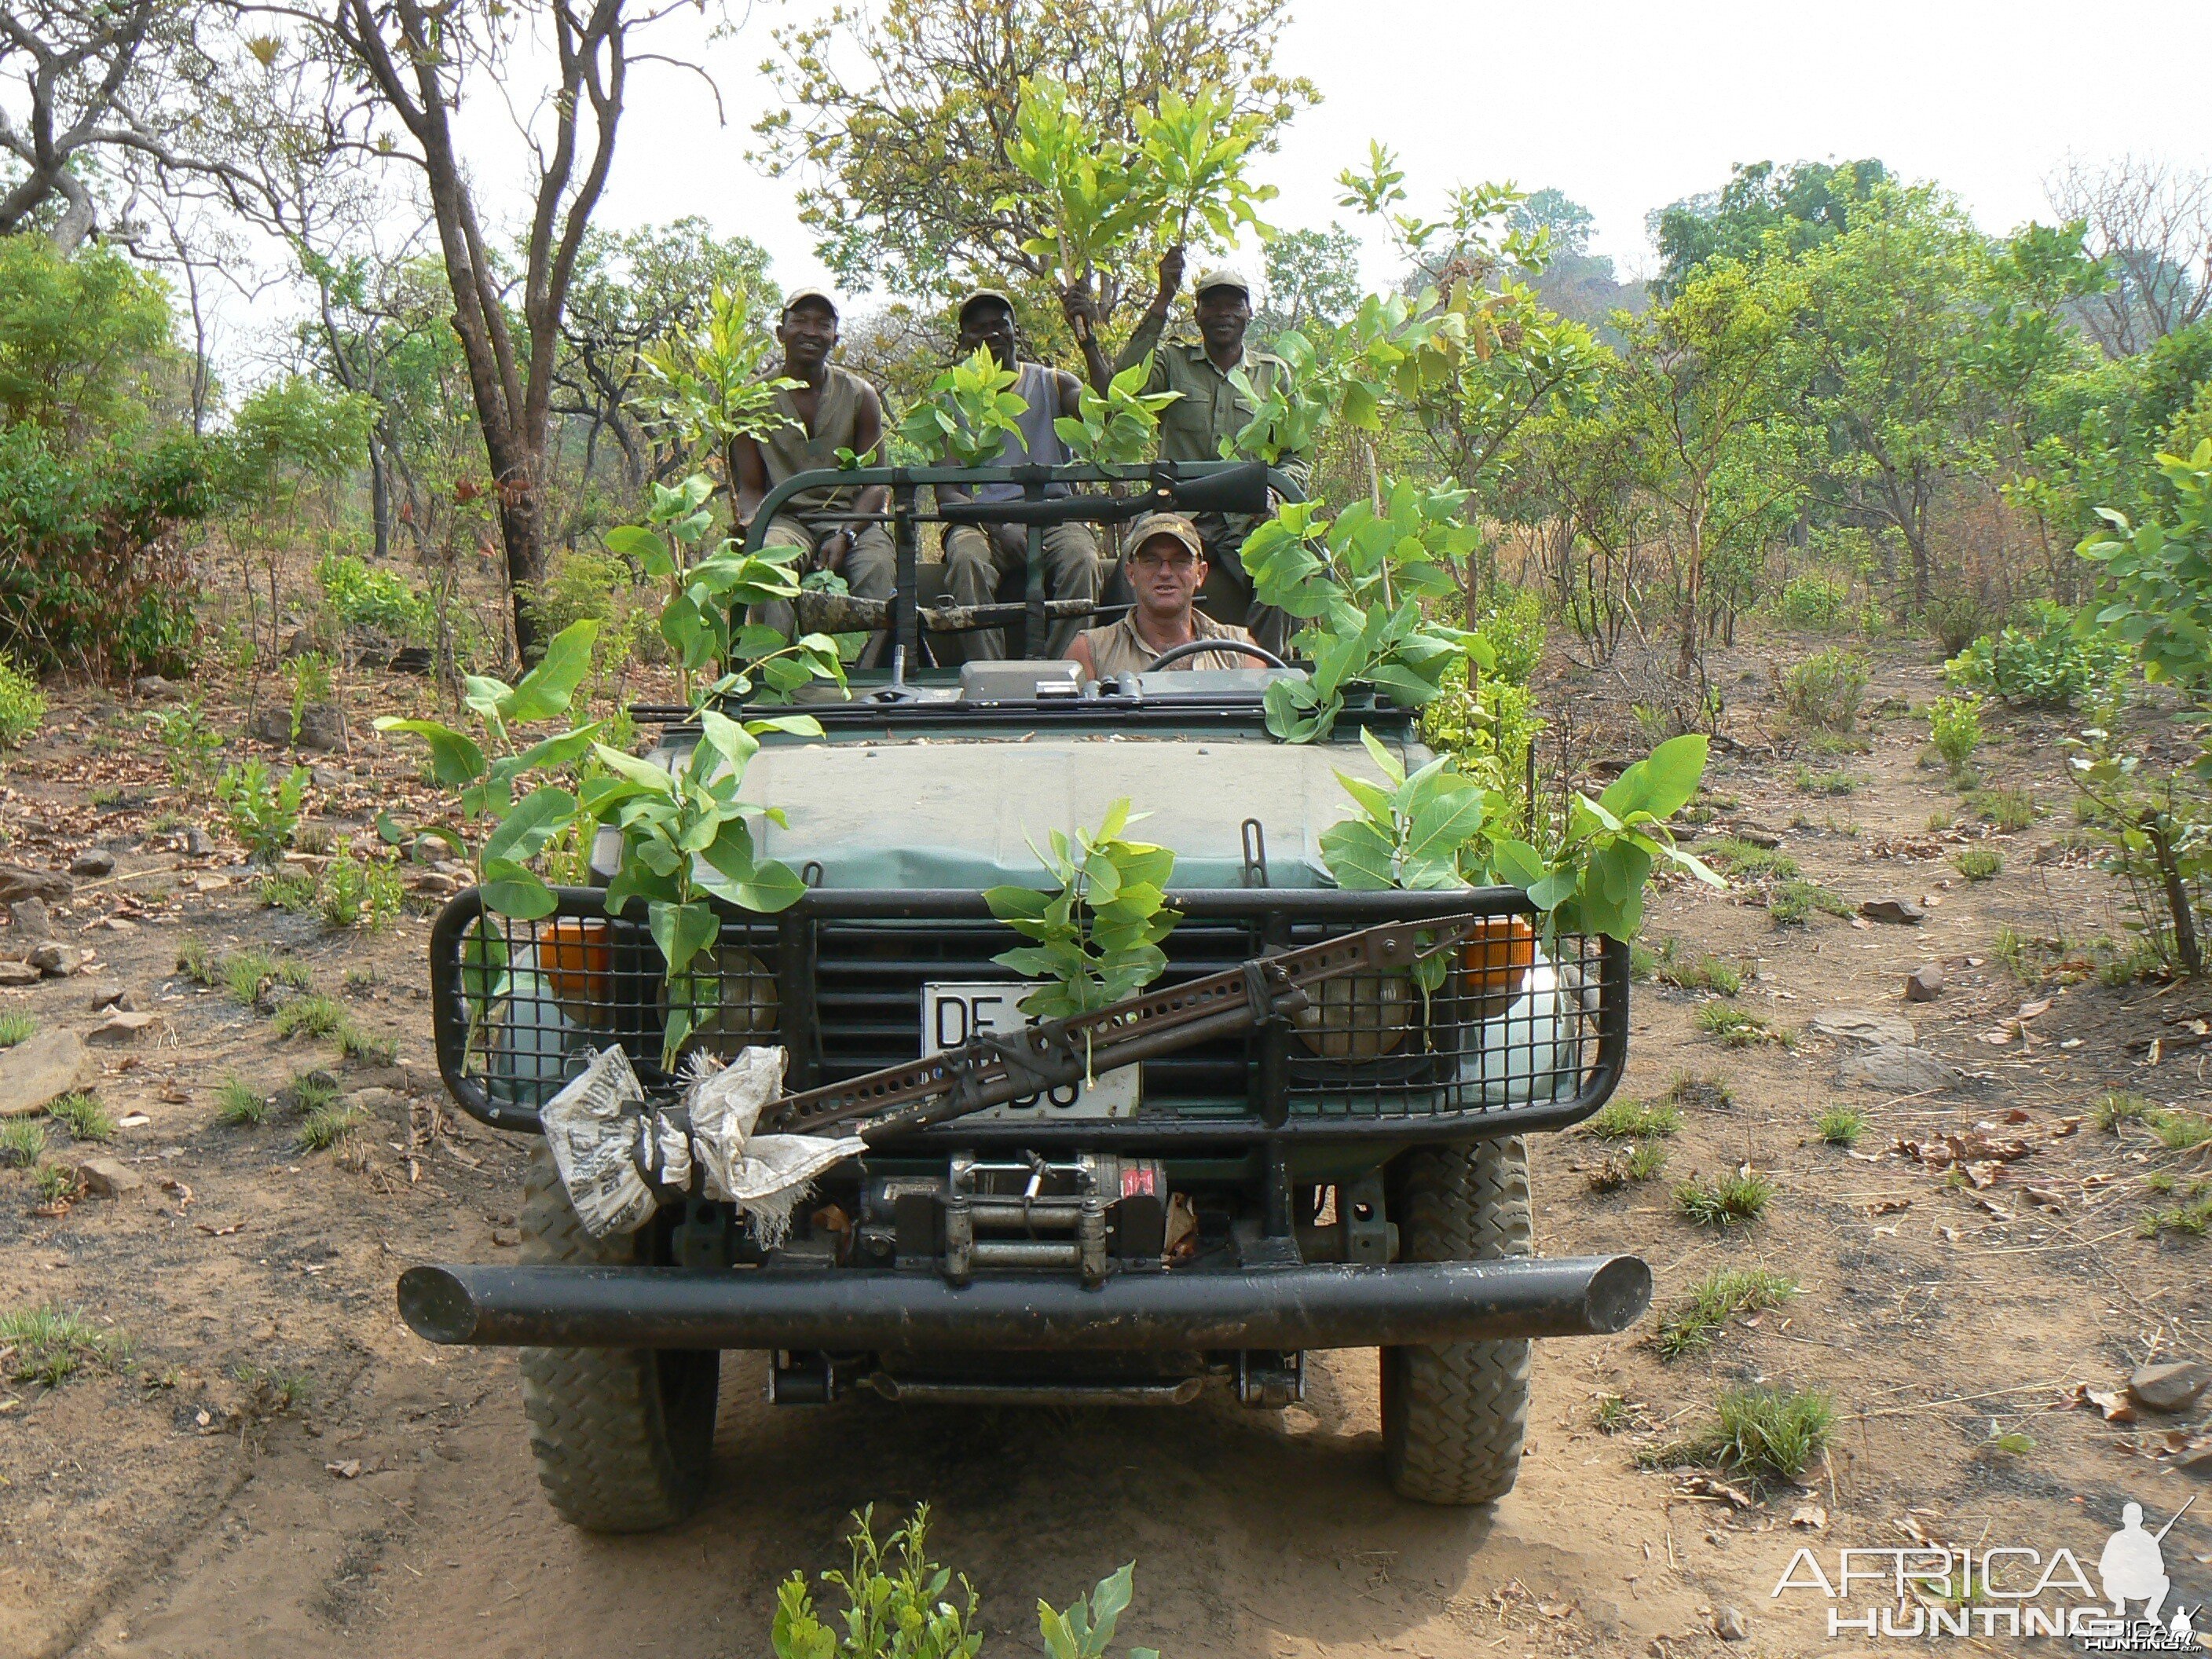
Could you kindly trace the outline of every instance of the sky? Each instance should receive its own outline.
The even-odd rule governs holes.
[[[1622,276],[1649,275],[1656,261],[1644,226],[1653,209],[1723,184],[1735,162],[1880,158],[1898,173],[1942,183],[1992,233],[2049,215],[2043,181],[2071,158],[2092,166],[2130,154],[2212,173],[2212,125],[2204,122],[2204,65],[2212,60],[2212,6],[2199,1],[2145,15],[2040,0],[1851,0],[1823,7],[1729,0],[1583,0],[1571,7],[1476,0],[1293,0],[1277,67],[1315,81],[1324,101],[1298,117],[1258,171],[1282,191],[1268,216],[1280,228],[1324,228],[1334,219],[1368,236],[1364,277],[1379,289],[1398,275],[1384,238],[1336,206],[1335,177],[1378,138],[1399,153],[1416,211],[1436,210],[1452,185],[1509,179],[1526,191],[1556,186],[1595,214],[1593,251],[1613,257]],[[830,0],[726,0],[736,32],[709,41],[707,19],[681,8],[649,38],[650,49],[711,70],[725,111],[699,76],[660,64],[636,65],[599,223],[620,230],[694,214],[764,245],[784,289],[826,281],[785,181],[769,179],[747,161],[753,121],[778,95],[762,68],[774,23],[817,16]],[[534,89],[526,54],[500,96],[479,86],[459,117],[465,155],[488,219],[526,200],[530,177],[508,102]],[[217,294],[215,349],[234,398],[282,368],[299,295]],[[1261,261],[1249,248],[1239,258],[1256,277]]]
[[[1594,247],[1632,275],[1655,264],[1644,222],[1650,210],[1724,182],[1734,162],[1879,157],[1896,171],[1944,185],[1992,232],[2049,215],[2042,182],[2070,155],[2092,163],[2131,153],[2212,171],[2212,125],[2204,122],[2204,65],[2212,60],[2212,6],[2192,4],[2142,13],[2030,0],[1851,0],[1848,5],[1584,0],[1571,7],[1462,0],[1296,0],[1278,66],[1316,81],[1325,102],[1299,117],[1261,173],[1283,191],[1269,216],[1282,228],[1318,227],[1341,217],[1333,179],[1377,137],[1400,153],[1419,210],[1454,184],[1509,178],[1525,190],[1555,185],[1595,213]],[[823,276],[784,183],[763,179],[745,161],[751,118],[775,94],[757,68],[777,18],[808,15],[811,0],[758,0],[736,38],[709,49],[731,120],[718,129],[712,100],[697,83],[663,71],[632,98],[604,218],[622,227],[696,213],[766,245],[786,286]],[[1379,246],[1369,260],[1374,281],[1389,275]]]

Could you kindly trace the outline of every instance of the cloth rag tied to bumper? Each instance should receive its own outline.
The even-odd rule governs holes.
[[[540,1118],[561,1178],[580,1221],[594,1237],[635,1231],[654,1214],[664,1198],[692,1194],[731,1203],[755,1225],[761,1244],[772,1249],[787,1235],[793,1209],[824,1170],[866,1149],[860,1138],[753,1133],[763,1109],[781,1092],[787,1056],[781,1046],[749,1047],[726,1066],[707,1061],[672,1110],[653,1109],[623,1048],[611,1044],[541,1109]]]

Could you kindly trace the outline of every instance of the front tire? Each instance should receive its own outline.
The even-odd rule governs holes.
[[[646,1350],[526,1348],[520,1351],[523,1398],[538,1477],[551,1507],[570,1523],[592,1532],[629,1533],[663,1529],[694,1512],[706,1489],[714,1437],[719,1385],[719,1352]],[[596,1240],[586,1231],[569,1202],[549,1149],[541,1142],[531,1153],[520,1221],[521,1259],[533,1262],[625,1266],[642,1260],[650,1231]]]
[[[1515,1486],[1525,1436],[1530,1371],[1530,1344],[1527,1339],[1382,1349],[1381,1401],[1386,1468],[1392,1487],[1402,1497],[1440,1505],[1472,1505],[1502,1498]],[[1456,1147],[1421,1149],[1401,1158],[1390,1171],[1390,1212],[1399,1229],[1401,1261],[1480,1261],[1533,1254],[1533,1236],[1526,1146],[1516,1138]]]

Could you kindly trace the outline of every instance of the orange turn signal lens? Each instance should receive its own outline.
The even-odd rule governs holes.
[[[550,921],[538,930],[536,941],[537,964],[564,1011],[580,1025],[595,1026],[604,1024],[612,1004],[611,955],[605,923],[592,920],[564,918]]]
[[[1492,1018],[1504,1012],[1519,995],[1536,958],[1537,934],[1527,917],[1515,916],[1485,918],[1460,945],[1461,993],[1474,1002],[1478,1018]]]

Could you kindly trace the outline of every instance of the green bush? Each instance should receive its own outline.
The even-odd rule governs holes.
[[[0,657],[0,748],[17,747],[40,727],[46,711],[46,702],[36,680],[21,672],[4,657]]]
[[[1983,739],[1980,698],[1970,696],[1960,698],[1937,698],[1929,709],[1931,744],[1955,773],[1963,769]]]
[[[1954,864],[1964,878],[1971,883],[1992,879],[2002,871],[2002,857],[1997,850],[1984,846],[1963,848],[1954,858]]]
[[[1783,672],[1780,677],[1783,703],[1794,723],[1808,729],[1846,732],[1853,728],[1869,678],[1867,665],[1859,656],[1837,648],[1815,654]]]
[[[1944,665],[1947,684],[1990,690],[2009,705],[2066,708],[2109,697],[2127,674],[2130,659],[2124,646],[2063,606],[2040,600],[2032,606],[2023,625],[2008,625],[1994,637],[1984,635]]]
[[[0,649],[36,672],[61,669],[123,677],[148,672],[180,675],[188,669],[198,648],[197,589],[191,561],[175,532],[210,510],[204,447],[190,434],[173,434],[140,450],[105,440],[68,446],[27,425],[0,429]]]
[[[329,553],[317,565],[316,577],[330,611],[343,627],[366,629],[395,640],[419,643],[428,642],[434,632],[434,617],[430,600],[393,573],[370,568],[359,556]]]
[[[228,810],[232,828],[254,862],[274,865],[292,845],[310,775],[306,767],[296,766],[279,782],[265,763],[257,759],[224,769],[215,791]]]
[[[34,234],[0,238],[0,427],[35,431],[58,439],[57,452],[65,453],[94,439],[133,439],[150,424],[175,357],[167,292],[160,278],[136,269],[119,251],[94,243],[73,255],[62,252],[50,239]]]
[[[1849,585],[1808,574],[1789,580],[1776,601],[1777,617],[1786,627],[1808,632],[1833,632],[1856,620],[1850,604]]]
[[[580,620],[595,619],[603,624],[593,648],[599,666],[624,659],[656,662],[666,659],[667,648],[658,630],[658,611],[647,595],[639,592],[632,568],[616,555],[574,548],[553,555],[544,580],[531,592],[526,604],[542,634],[550,638]]]
[[[1419,719],[1422,740],[1438,753],[1452,755],[1462,770],[1502,794],[1508,811],[1507,825],[1516,825],[1525,805],[1527,764],[1530,747],[1544,728],[1529,688],[1496,677],[1484,676],[1474,694],[1460,684],[1449,687],[1424,707]]]
[[[362,926],[373,932],[400,914],[404,895],[400,878],[394,863],[381,860],[360,860],[349,854],[340,854],[324,869],[317,897],[325,925],[335,929]]]
[[[222,736],[208,722],[200,700],[196,697],[149,716],[148,728],[163,751],[173,786],[187,793],[198,793],[212,775],[216,758],[223,744]]]
[[[1481,620],[1474,631],[1489,645],[1495,657],[1492,675],[1514,687],[1526,687],[1540,664],[1547,636],[1540,597],[1532,589],[1515,590]]]

